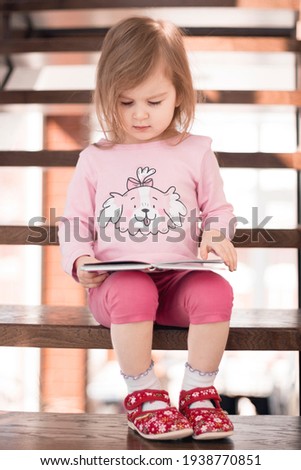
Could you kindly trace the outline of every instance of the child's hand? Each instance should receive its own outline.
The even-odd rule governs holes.
[[[86,288],[94,288],[100,286],[109,275],[107,272],[101,273],[84,271],[80,269],[83,264],[90,263],[96,263],[100,261],[95,258],[88,256],[80,256],[75,262],[76,271],[79,282]]]
[[[228,267],[231,272],[237,270],[237,256],[236,251],[233,245],[229,240],[225,238],[223,234],[217,230],[209,230],[203,232],[201,245],[200,246],[200,255],[202,259],[207,260],[209,252],[213,252],[223,260]]]

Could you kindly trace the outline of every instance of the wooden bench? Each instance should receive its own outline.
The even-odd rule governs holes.
[[[128,429],[125,415],[99,414],[32,413],[16,412],[1,412],[0,417],[0,449],[10,450],[69,450],[155,450],[188,450],[196,452],[204,450],[222,450],[226,451],[239,450],[301,450],[301,417],[273,416],[231,416],[236,430],[231,438],[218,441],[207,441],[197,442],[189,438],[177,441],[147,441]]]
[[[84,307],[37,306],[0,305],[0,346],[52,348],[110,349],[112,349],[109,329],[101,326],[96,323],[88,309]],[[231,322],[230,334],[227,345],[227,350],[272,350],[301,351],[301,310],[296,309],[288,310],[255,310],[234,310]],[[187,346],[187,329],[183,328],[156,326],[154,330],[153,350],[185,350]]]

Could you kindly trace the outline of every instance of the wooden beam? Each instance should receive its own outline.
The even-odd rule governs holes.
[[[290,9],[297,10],[299,7],[299,0],[186,0],[183,6],[183,0],[144,0],[142,6],[140,0],[127,0],[126,5],[127,8],[138,8],[145,7],[149,8],[164,7],[226,7],[276,9]],[[125,8],[124,0],[49,0],[45,1],[37,0],[2,0],[0,4],[0,11],[18,11],[59,10],[82,9],[115,8]]]
[[[54,167],[72,167],[76,165],[81,149],[77,150],[58,150],[56,151],[52,150],[30,151],[0,151],[0,166],[25,166]]]
[[[240,248],[301,248],[301,228],[293,229],[262,229],[254,228],[252,229],[237,229],[233,241],[235,247]]]
[[[301,170],[301,152],[291,153],[270,153],[256,152],[252,153],[216,152],[216,154],[220,167],[229,168],[248,168],[269,169],[273,168]],[[44,167],[73,167],[76,165],[81,149],[76,150],[61,150],[21,151],[0,151],[0,166],[23,167],[33,166]]]
[[[63,104],[89,104],[92,100],[92,90],[45,90],[41,91],[23,90],[7,90],[5,91],[0,91],[0,104]]]
[[[249,168],[268,169],[275,168],[283,169],[285,168],[290,169],[301,170],[301,152],[291,153],[266,153],[262,152],[248,153],[216,152],[216,154],[220,167],[229,168]]]
[[[26,226],[16,225],[6,226],[2,225],[0,228],[0,245],[6,244],[9,245],[37,245],[41,246],[50,245],[58,245],[57,228],[54,226],[44,226],[46,225],[38,226]],[[46,222],[46,218],[41,216],[37,216],[35,223],[39,224],[44,222]]]
[[[301,52],[301,42],[291,38],[271,37],[246,37],[240,36],[236,37],[232,36],[214,36],[210,35],[205,37],[192,37],[188,36],[184,38],[185,47],[189,51],[205,51],[232,52],[236,51],[245,52]]]
[[[210,36],[198,37],[188,36],[184,38],[185,47],[189,51],[216,51],[267,52],[301,52],[301,42],[294,39],[279,37],[242,37],[239,29],[240,37],[228,36]],[[62,37],[47,38],[42,37],[36,38],[17,38],[7,39],[0,43],[0,53],[8,55],[17,53],[52,52],[97,52],[101,50],[104,36],[94,35]],[[214,28],[215,34],[219,32]]]
[[[280,91],[272,90],[248,90],[244,91],[218,90],[205,90],[200,93],[198,100],[199,103],[214,104],[245,104],[268,105],[282,105],[301,106],[301,91],[299,90]],[[202,99],[202,94],[204,98]]]
[[[49,38],[45,37],[31,38],[22,38],[10,39],[8,38],[0,43],[0,54],[7,54],[41,52],[45,53],[49,52],[89,52],[100,51],[104,37],[86,36],[84,37],[80,36],[80,38],[75,36],[61,37]]]
[[[34,306],[0,305],[0,346],[32,347],[96,349],[112,349],[110,330],[97,324],[87,307],[61,306],[52,306],[44,305]],[[230,334],[227,344],[227,350],[301,350],[301,311],[297,309],[234,309],[231,319],[230,328]],[[187,349],[187,328],[182,328],[156,326],[154,330],[153,349],[182,350]]]
[[[301,107],[301,90],[215,90],[205,90],[203,91],[197,91],[198,97],[198,103],[209,104],[245,104],[268,105],[286,105]],[[65,105],[72,104],[88,104],[92,103],[92,90],[45,90],[41,91],[23,90],[7,90],[5,91],[0,91],[0,105],[25,104],[61,104]]]
[[[237,229],[233,241],[234,245],[238,248],[301,248],[301,228],[291,229],[276,229],[254,228],[252,229]],[[24,226],[18,225],[0,225],[0,245],[36,245],[40,246],[51,245],[58,245],[57,227],[53,225],[41,225],[42,223],[47,224],[47,219],[43,216],[37,216],[35,221],[31,220],[35,225]]]

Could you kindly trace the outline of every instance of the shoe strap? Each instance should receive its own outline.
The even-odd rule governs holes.
[[[220,407],[219,403],[221,399],[216,390],[214,386],[200,388],[196,388],[186,391],[182,390],[180,396],[180,409],[187,408],[193,403],[199,401],[210,400],[214,400],[216,407]]]
[[[161,401],[166,402],[169,406],[171,405],[168,392],[161,390],[146,389],[142,390],[139,390],[127,395],[124,401],[124,405],[127,411],[133,410],[138,407],[144,403],[148,402]]]

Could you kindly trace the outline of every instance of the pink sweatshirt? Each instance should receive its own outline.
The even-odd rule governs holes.
[[[59,227],[59,235],[64,271],[73,275],[73,266],[76,259],[83,255],[90,255],[102,261],[115,260],[128,260],[152,262],[192,259],[197,257],[199,229],[220,229],[229,239],[233,236],[235,228],[235,220],[232,206],[226,201],[217,160],[211,149],[211,139],[207,137],[191,135],[178,145],[172,145],[175,138],[165,140],[134,144],[117,144],[109,148],[101,147],[102,141],[95,145],[90,145],[81,152],[68,192],[64,218]]]

